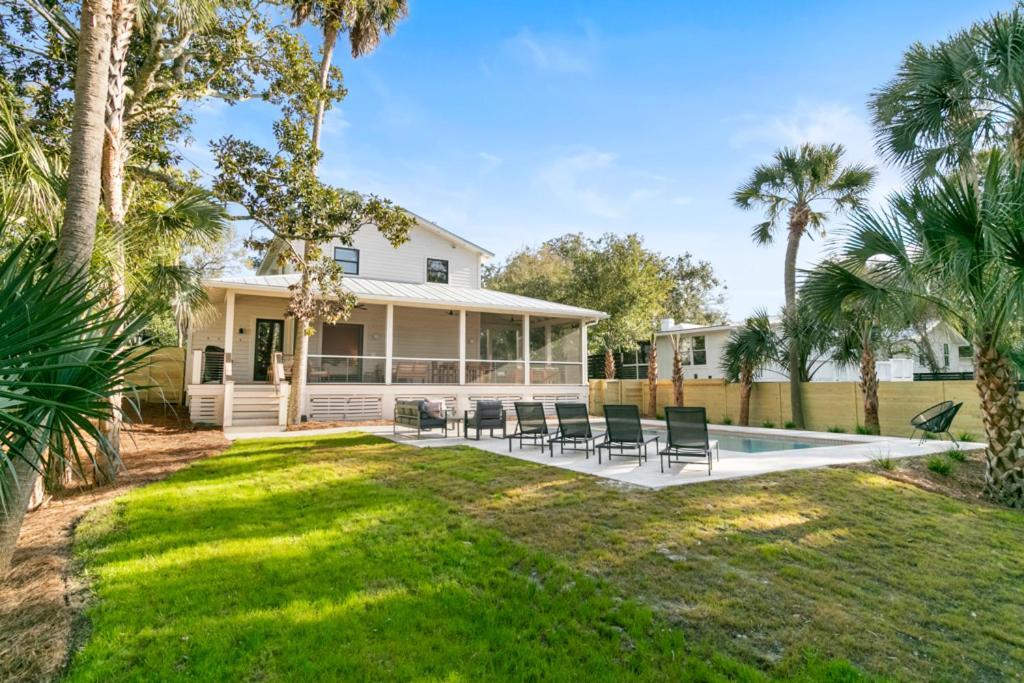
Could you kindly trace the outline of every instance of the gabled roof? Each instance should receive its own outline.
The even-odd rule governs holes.
[[[352,277],[343,279],[342,286],[364,303],[388,303],[429,305],[506,313],[519,313],[600,320],[609,316],[602,312],[487,289],[460,287],[442,284],[426,283],[408,283]],[[281,296],[286,296],[289,287],[299,282],[299,274],[283,274],[279,275],[230,276],[204,281],[205,287]]]

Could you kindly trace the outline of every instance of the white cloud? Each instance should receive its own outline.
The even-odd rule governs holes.
[[[611,220],[621,219],[626,211],[622,205],[614,201],[611,194],[600,190],[598,186],[603,184],[603,176],[613,165],[617,157],[612,153],[593,150],[585,150],[580,152],[555,158],[544,166],[539,173],[539,181],[564,202],[592,215]]]
[[[351,123],[347,119],[341,109],[335,108],[326,112],[323,121],[322,132],[325,134],[338,134],[350,127]]]
[[[525,26],[514,36],[505,41],[505,47],[520,60],[541,71],[558,74],[585,74],[591,71],[599,51],[599,41],[596,31],[589,25],[584,25],[583,35],[547,34],[538,34]]]
[[[481,173],[487,173],[495,169],[503,163],[503,159],[499,156],[486,152],[479,152],[480,168]]]

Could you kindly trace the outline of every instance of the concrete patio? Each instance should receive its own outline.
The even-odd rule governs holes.
[[[525,444],[521,450],[515,441],[510,454],[508,439],[491,438],[485,433],[479,441],[452,435],[446,438],[439,433],[424,433],[418,439],[415,432],[401,430],[394,436],[390,426],[348,427],[295,431],[262,430],[238,428],[224,431],[228,439],[275,438],[295,438],[357,431],[373,434],[419,448],[469,446],[490,452],[498,456],[509,457],[595,476],[650,489],[753,476],[781,471],[868,462],[882,458],[916,457],[942,453],[954,448],[953,442],[933,440],[920,443],[915,439],[729,426],[711,425],[712,432],[738,434],[746,436],[820,441],[823,445],[810,448],[751,453],[722,450],[709,477],[704,463],[674,464],[662,474],[657,452],[652,443],[649,447],[649,459],[639,466],[635,457],[615,455],[610,461],[605,451],[601,465],[593,453],[588,460],[583,451],[570,451],[560,454],[557,445],[552,458],[548,449]],[[664,430],[664,421],[644,420],[644,430]],[[984,445],[979,443],[960,443],[960,449],[966,451],[984,450]],[[595,432],[603,431],[603,421],[593,419]]]

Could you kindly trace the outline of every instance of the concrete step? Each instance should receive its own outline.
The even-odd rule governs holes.
[[[235,415],[232,419],[232,426],[278,426],[277,414],[269,417],[263,416],[241,416]]]
[[[279,397],[264,397],[260,396],[236,395],[233,399],[233,405],[238,406],[264,406],[268,408],[279,406]]]

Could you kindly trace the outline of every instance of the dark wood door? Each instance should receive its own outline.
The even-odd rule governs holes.
[[[254,352],[253,381],[267,381],[269,374],[269,369],[274,353],[283,351],[284,320],[257,319],[254,338]]]

